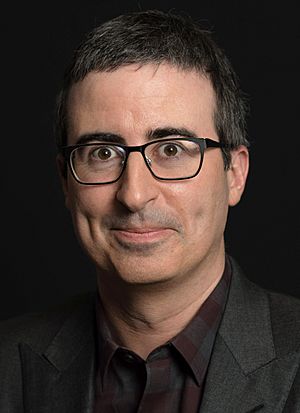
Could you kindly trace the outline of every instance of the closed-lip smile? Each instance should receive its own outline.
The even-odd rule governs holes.
[[[173,229],[166,227],[160,227],[154,226],[149,227],[129,227],[113,228],[111,229],[116,237],[124,242],[134,243],[138,243],[153,242],[158,241],[170,235],[170,233],[175,231]]]

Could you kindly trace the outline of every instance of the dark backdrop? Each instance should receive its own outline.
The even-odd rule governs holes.
[[[64,1],[57,3],[52,1],[40,2],[33,6],[30,2],[11,3],[6,12],[2,11],[2,26],[6,30],[2,36],[1,91],[2,108],[1,139],[2,269],[0,297],[0,318],[5,318],[29,311],[38,310],[61,301],[69,296],[95,287],[94,270],[77,243],[69,215],[65,208],[55,165],[55,149],[52,133],[52,115],[55,96],[60,84],[62,73],[71,56],[71,52],[81,39],[83,34],[100,22],[123,12],[153,8],[165,10],[173,9],[190,14],[214,31],[216,40],[225,50],[239,75],[242,87],[250,98],[249,137],[252,143],[250,177],[241,203],[230,211],[226,235],[227,250],[236,257],[250,278],[265,287],[300,297],[299,264],[299,118],[299,18],[296,4],[289,1],[276,5],[274,1],[188,1],[107,1],[100,0],[79,2]]]

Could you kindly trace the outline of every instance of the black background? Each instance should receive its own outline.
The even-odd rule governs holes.
[[[65,208],[55,164],[55,148],[52,131],[54,99],[60,85],[63,71],[72,53],[85,32],[105,20],[124,12],[155,8],[163,10],[173,9],[191,15],[213,31],[216,40],[230,58],[240,78],[242,87],[249,97],[251,109],[248,125],[249,136],[251,143],[251,169],[246,191],[240,204],[231,209],[225,236],[228,252],[235,256],[250,279],[265,287],[300,297],[299,264],[300,246],[299,237],[299,80],[299,16],[297,2],[276,3],[272,1],[105,1],[63,2],[58,3],[47,1],[34,4],[11,2],[6,11],[2,10],[2,28],[6,29],[2,36],[1,91],[2,110],[1,139],[1,189],[2,221],[1,230],[2,268],[0,298],[0,318],[4,319],[24,312],[37,310],[62,301],[69,296],[95,287],[94,269],[80,248],[74,235],[70,216]]]

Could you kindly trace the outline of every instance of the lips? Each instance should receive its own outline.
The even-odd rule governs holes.
[[[133,233],[146,233],[155,232],[167,229],[168,228],[156,227],[129,227],[127,228],[113,228],[113,230],[118,231],[128,232]]]
[[[127,242],[134,243],[142,243],[157,242],[170,235],[173,230],[169,228],[155,227],[131,227],[127,228],[113,228],[112,230],[117,239]]]

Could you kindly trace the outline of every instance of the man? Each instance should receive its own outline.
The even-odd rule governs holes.
[[[236,205],[243,194],[248,171],[248,143],[245,131],[246,106],[233,69],[210,35],[186,17],[149,10],[118,17],[93,30],[76,50],[59,96],[56,129],[59,152],[57,160],[67,207],[71,213],[78,241],[96,266],[98,293],[79,298],[62,308],[43,314],[28,315],[2,323],[0,363],[0,412],[60,413],[99,412],[199,412],[203,413],[230,412],[300,412],[299,327],[300,302],[296,299],[263,290],[246,279],[235,260],[226,254],[223,235],[229,207]]]

